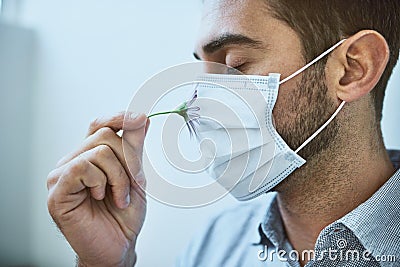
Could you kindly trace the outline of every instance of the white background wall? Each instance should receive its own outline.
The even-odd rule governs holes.
[[[28,261],[38,266],[73,266],[74,254],[56,229],[47,213],[46,203],[47,191],[45,186],[47,173],[53,168],[57,160],[80,144],[86,132],[88,124],[93,118],[125,109],[135,89],[151,75],[169,66],[183,62],[192,61],[192,53],[200,15],[200,1],[122,0],[115,1],[107,0],[26,0],[21,3],[20,9],[14,20],[18,24],[33,29],[36,34],[35,56],[37,60],[32,83],[32,98],[33,112],[24,115],[27,121],[31,122],[32,127],[27,134],[31,140],[29,176],[25,177],[31,198],[30,203],[23,203],[29,207],[30,219],[25,222],[29,228],[30,236],[20,242],[29,242],[29,250]],[[172,208],[158,203],[150,199],[147,219],[138,243],[139,267],[160,266],[171,266],[176,256],[189,239],[190,235],[206,221],[208,217],[233,204],[232,198],[228,197],[213,205],[200,209],[189,210]],[[400,99],[400,71],[396,70],[387,93],[383,126],[387,146],[400,148],[400,109],[397,103]],[[0,195],[1,201],[0,206],[2,211],[8,203]],[[20,144],[17,140],[13,140],[16,146]]]

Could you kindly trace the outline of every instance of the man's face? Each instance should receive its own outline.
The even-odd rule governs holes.
[[[237,69],[245,74],[264,75],[271,73],[281,73],[283,78],[288,76],[306,64],[302,52],[302,44],[295,31],[278,19],[274,18],[268,8],[266,0],[205,0],[204,2],[199,41],[196,46],[195,56],[201,60],[221,63]],[[329,100],[336,96],[330,95],[323,81],[324,73],[313,68],[309,71],[280,86],[277,102],[273,112],[277,130],[292,149],[295,149],[305,140],[332,114],[333,103]],[[321,148],[309,146],[311,150],[306,155],[317,153]],[[315,116],[319,117],[322,119],[316,119]],[[330,135],[328,130],[325,134]]]

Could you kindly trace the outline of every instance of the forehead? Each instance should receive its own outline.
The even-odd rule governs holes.
[[[283,22],[276,19],[271,15],[267,4],[267,0],[204,0],[202,12],[201,26],[197,42],[197,48],[198,48],[212,40],[222,36],[227,33],[244,35],[253,39],[267,42],[274,38],[277,35],[287,34],[288,28],[282,26]]]
[[[237,56],[240,54],[244,57],[252,57],[272,66],[263,66],[273,69],[277,72],[284,73],[283,68],[294,69],[303,64],[304,59],[302,55],[302,45],[297,33],[284,22],[274,17],[271,13],[267,4],[269,0],[204,0],[202,15],[201,27],[195,47],[196,54],[207,61],[212,61],[225,62],[227,56],[233,55],[235,50]],[[222,36],[237,35],[246,37],[256,41],[259,44],[257,49],[251,49],[239,42],[235,45],[229,45],[216,54],[211,53],[206,50],[208,44],[213,44],[220,41]],[[292,62],[296,67],[289,66],[287,62]]]
[[[236,32],[234,33],[243,32],[254,32],[264,24],[265,25],[270,17],[265,0],[205,0],[203,4],[201,27],[201,33],[203,33],[209,37],[213,37],[224,32]]]

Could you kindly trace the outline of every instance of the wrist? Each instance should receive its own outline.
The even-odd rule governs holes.
[[[122,263],[109,265],[106,266],[113,267],[131,267],[135,266],[137,258],[137,256],[136,252],[132,252]],[[94,264],[88,264],[83,261],[76,255],[76,267],[98,267],[102,266],[103,267],[105,266],[104,263]]]

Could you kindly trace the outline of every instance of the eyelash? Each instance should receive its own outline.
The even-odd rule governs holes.
[[[242,72],[243,69],[246,64],[247,63],[243,63],[234,67],[231,68],[233,68],[241,72]]]
[[[233,59],[231,58],[228,60],[227,58],[226,63],[231,63],[227,65],[234,69],[239,70],[237,71],[243,72],[243,69],[247,62],[244,58],[239,58]],[[230,62],[228,62],[229,60]]]

